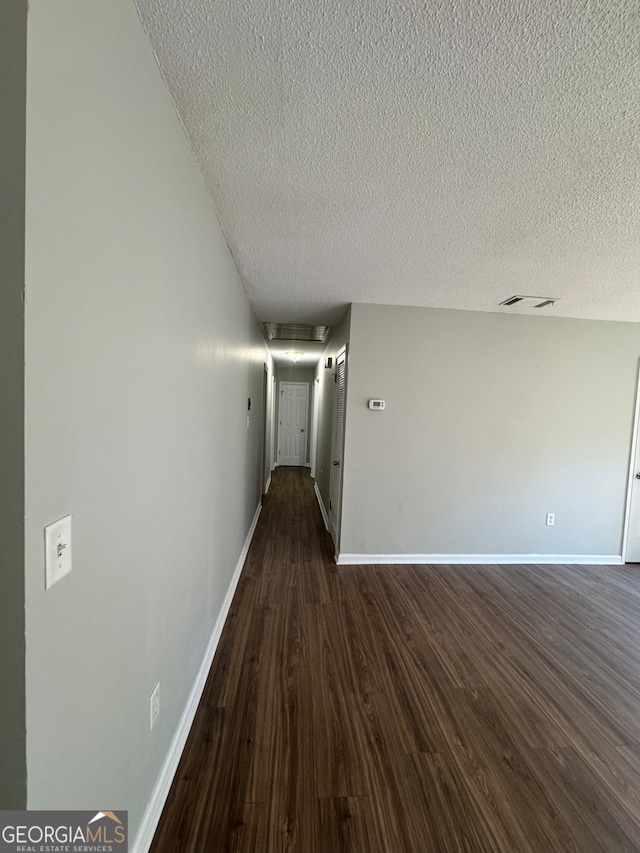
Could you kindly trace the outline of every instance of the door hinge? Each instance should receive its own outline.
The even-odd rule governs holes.
[[[333,508],[332,507],[332,502],[330,499],[329,504],[329,509]]]

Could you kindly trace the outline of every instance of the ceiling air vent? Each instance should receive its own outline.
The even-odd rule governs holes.
[[[553,304],[559,299],[548,297],[515,295],[507,299],[500,303],[501,306],[512,306],[517,304],[523,307],[543,308]]]
[[[264,327],[268,340],[281,341],[305,341],[323,343],[327,340],[331,327],[327,326],[283,323],[277,323],[265,322]]]

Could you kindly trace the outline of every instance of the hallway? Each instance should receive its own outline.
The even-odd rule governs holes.
[[[336,567],[307,468],[276,468],[198,712],[154,839],[151,853],[426,853],[596,853],[640,850],[640,577],[633,567],[522,566]]]

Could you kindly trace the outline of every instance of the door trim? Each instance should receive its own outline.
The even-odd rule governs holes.
[[[271,424],[270,458],[271,466],[271,472],[273,472],[277,466],[277,419],[276,397],[277,395],[277,386],[275,373],[272,373],[271,393],[271,412],[270,410]]]
[[[348,344],[344,344],[336,353],[335,358],[336,376],[337,378],[338,362],[344,355],[344,392],[342,438],[339,472],[337,478],[337,492],[339,496],[339,513],[333,512],[335,519],[335,528],[332,529],[332,506],[334,499],[331,488],[331,478],[329,489],[330,502],[329,515],[329,530],[334,546],[336,561],[340,551],[343,504],[344,461],[344,451],[346,443],[347,401],[348,377]],[[334,395],[334,408],[332,425],[331,463],[334,463],[337,404],[337,386]]]
[[[304,436],[303,445],[303,461],[301,465],[295,467],[308,467],[307,458],[307,451],[309,447],[308,434],[309,436],[309,405],[310,383],[305,381],[285,380],[280,380],[277,385],[278,392],[277,411],[277,440],[276,444],[277,448],[276,466],[280,466],[280,435],[281,419],[280,410],[282,402],[283,385],[294,385],[305,386],[307,390],[306,425],[303,435]]]
[[[317,376],[311,385],[311,414],[309,458],[310,466],[310,476],[315,479],[316,469],[318,420],[319,410],[319,396],[320,380]]]
[[[629,457],[629,462],[628,477],[625,512],[621,547],[622,563],[626,562],[627,547],[628,541],[632,492],[634,475],[636,468],[636,461],[640,466],[640,459],[636,460],[636,455],[640,456],[640,452],[636,453],[640,415],[640,361],[639,361],[636,380],[636,395],[632,436]]]

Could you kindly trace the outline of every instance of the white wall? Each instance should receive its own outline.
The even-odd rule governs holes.
[[[2,357],[0,361],[0,541],[2,545],[0,562],[0,809],[24,809],[26,802],[25,728],[24,557],[24,311],[22,300],[24,280],[25,105],[26,97],[26,47],[27,5],[25,0],[4,0],[0,6],[0,111],[2,126],[0,135],[0,322]]]
[[[260,401],[266,347],[131,0],[31,0],[28,30],[26,413],[26,529],[28,808],[35,809],[110,807],[129,810],[131,837],[135,834],[215,624],[260,497],[261,413],[246,427],[247,397]],[[43,583],[43,526],[68,513],[73,513],[73,573],[45,594]],[[149,697],[157,681],[161,681],[161,713],[153,732],[149,732]]]
[[[517,554],[620,555],[640,344],[639,325],[359,304],[352,306],[341,552],[348,554]],[[376,396],[387,400],[384,413],[369,412],[366,401]],[[556,513],[555,527],[545,527],[546,512]]]

